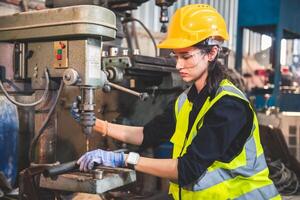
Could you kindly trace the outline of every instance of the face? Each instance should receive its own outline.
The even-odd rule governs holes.
[[[199,80],[203,80],[207,78],[209,61],[209,56],[204,51],[199,49],[195,47],[187,47],[189,48],[178,49],[174,49],[173,51],[173,55],[177,61],[176,68],[179,71],[180,75],[185,82],[193,82]]]

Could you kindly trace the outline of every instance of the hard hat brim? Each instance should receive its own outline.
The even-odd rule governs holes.
[[[169,38],[171,39],[167,39],[158,44],[157,47],[163,49],[177,49],[190,47],[197,43],[197,42],[181,38],[171,38],[173,39]]]

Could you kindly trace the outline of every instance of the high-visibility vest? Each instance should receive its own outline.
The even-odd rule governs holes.
[[[265,159],[262,146],[260,142],[258,121],[253,109],[245,95],[228,80],[224,79],[220,84],[218,89],[214,98],[208,97],[198,114],[187,139],[185,139],[188,128],[189,118],[189,114],[192,109],[192,103],[188,100],[186,91],[179,96],[175,104],[175,114],[177,122],[175,132],[170,140],[173,144],[173,158],[175,159],[185,154],[187,149],[203,124],[203,119],[205,115],[216,102],[225,95],[236,97],[247,102],[253,113],[253,124],[251,134],[244,145],[243,150],[229,163],[217,161],[207,168],[206,172],[193,184],[187,187],[181,188],[181,199],[186,200],[203,199],[207,200],[228,199],[254,200],[269,199],[282,199],[272,181],[268,178],[269,172]],[[170,183],[169,193],[173,195],[174,199],[179,199],[179,185],[171,182]]]

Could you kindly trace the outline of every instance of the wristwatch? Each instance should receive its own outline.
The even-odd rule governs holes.
[[[134,166],[137,164],[140,157],[140,155],[138,153],[134,152],[130,152],[128,155],[128,156],[126,160],[127,165],[130,169],[134,169]]]

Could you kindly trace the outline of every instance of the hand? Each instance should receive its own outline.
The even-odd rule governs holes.
[[[72,117],[78,122],[80,122],[80,114],[79,105],[81,102],[81,96],[77,96],[76,99],[72,104],[72,106],[70,112]]]
[[[85,153],[82,157],[81,155],[80,159],[77,162],[78,165],[80,165],[80,170],[83,171],[87,171],[93,168],[94,167],[94,163],[101,164],[105,166],[112,167],[121,167],[125,166],[125,157],[123,152],[119,153],[116,153],[111,151],[107,151],[99,149]]]

